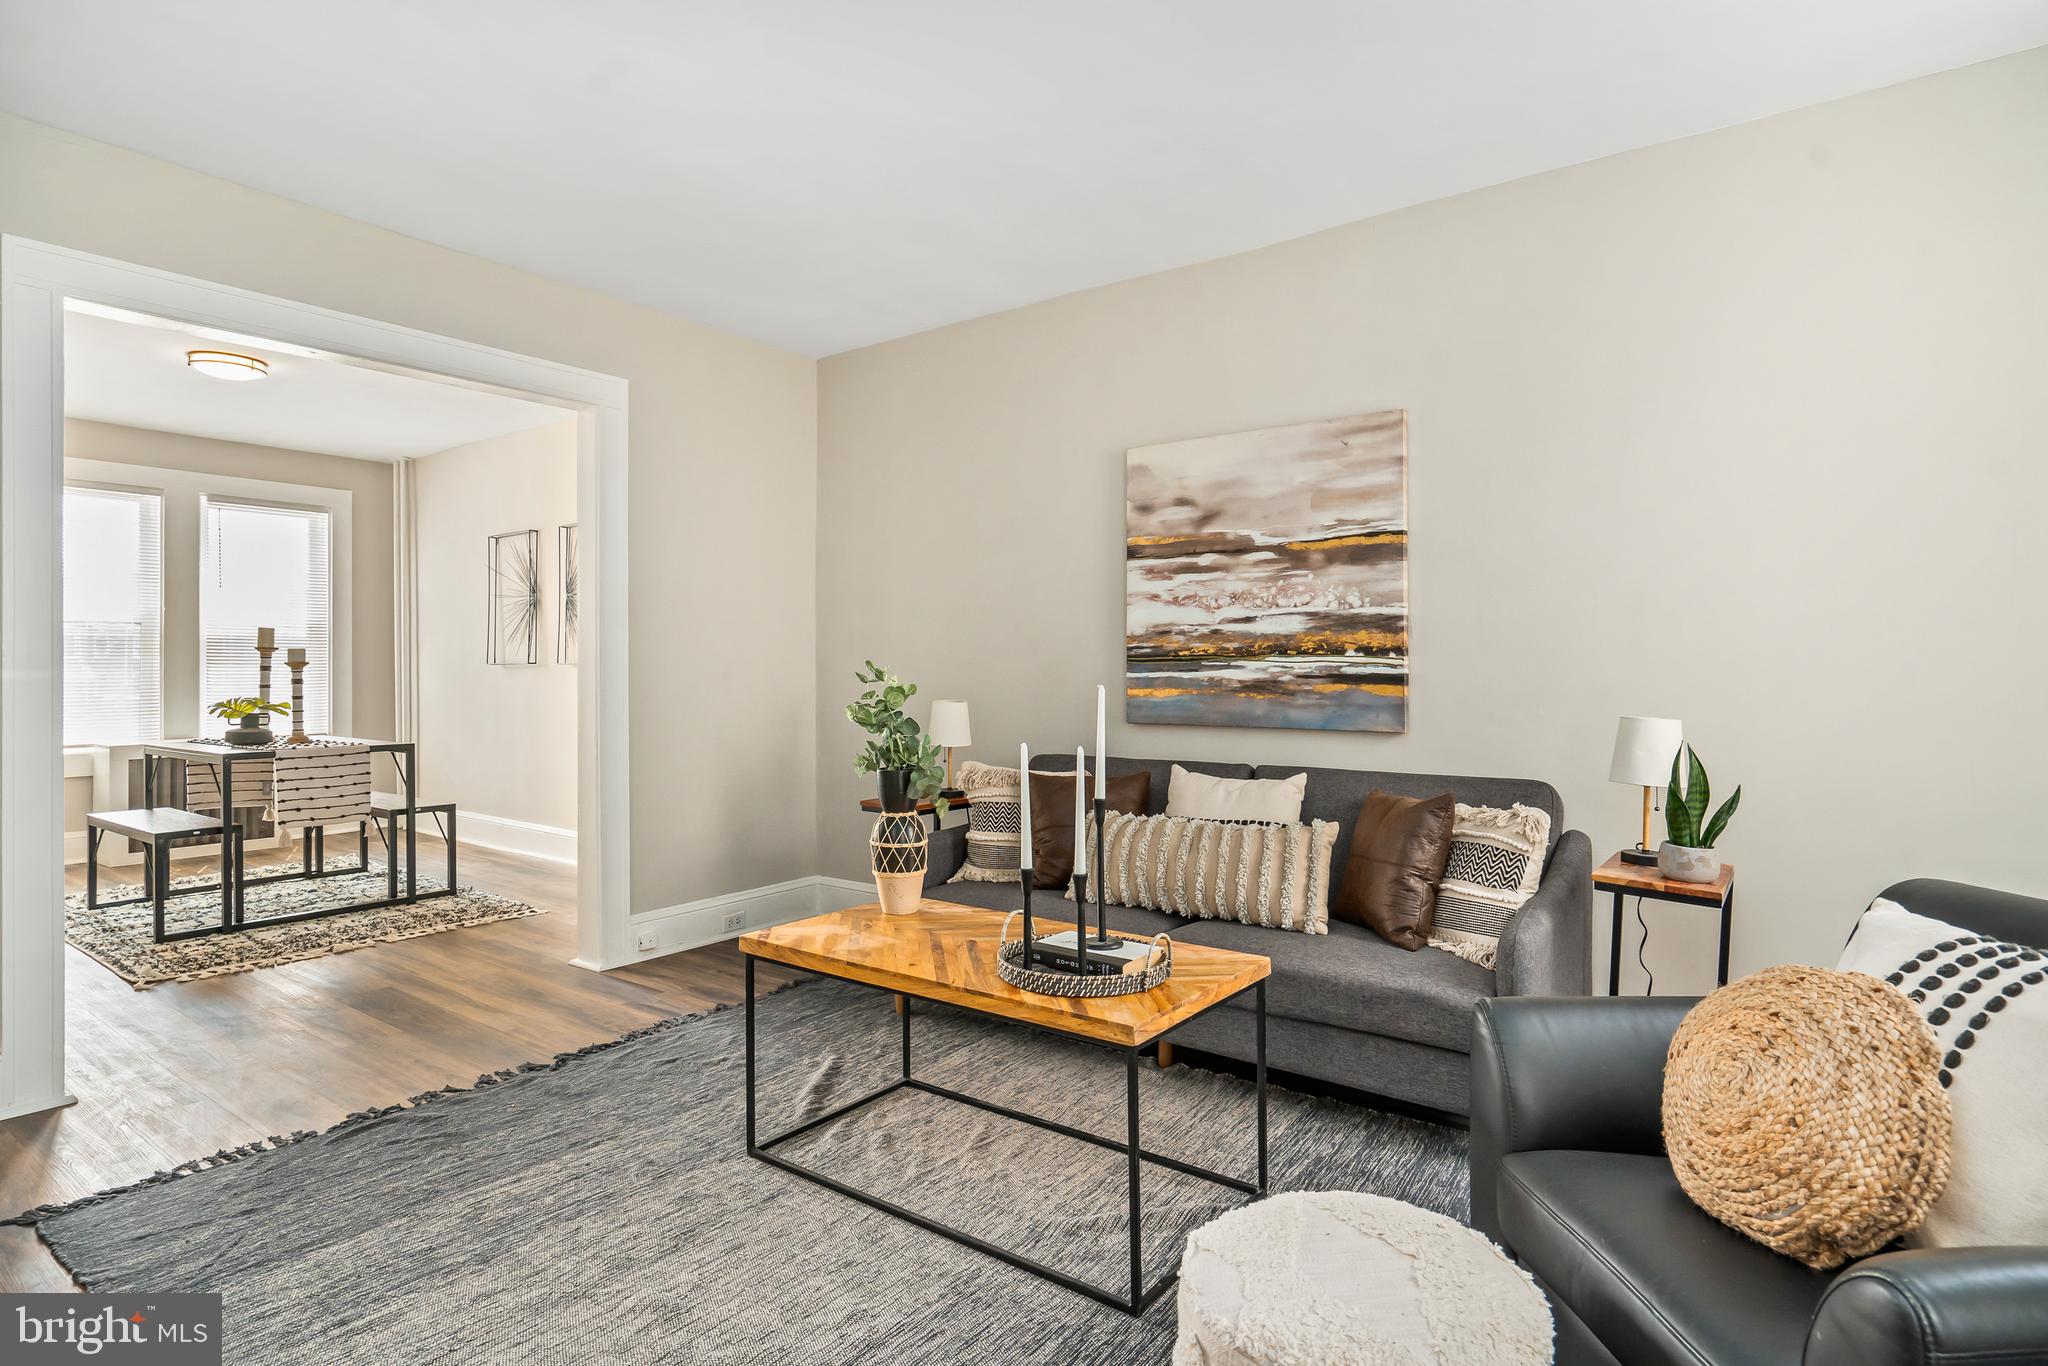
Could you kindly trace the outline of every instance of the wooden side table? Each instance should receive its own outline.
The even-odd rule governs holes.
[[[916,802],[914,809],[918,815],[932,817],[932,830],[937,831],[940,824],[934,802],[930,800]],[[861,811],[871,814],[879,814],[882,808],[879,796],[861,799],[859,806]],[[966,810],[970,805],[969,800],[963,796],[948,799],[948,809]]]
[[[1593,871],[1593,880],[1597,889],[1611,892],[1613,898],[1608,995],[1617,996],[1621,951],[1624,899],[1628,895],[1695,906],[1718,907],[1720,917],[1717,985],[1727,985],[1733,897],[1732,893],[1733,865],[1724,863],[1716,880],[1710,883],[1683,882],[1665,879],[1655,867],[1629,864],[1617,853]]]

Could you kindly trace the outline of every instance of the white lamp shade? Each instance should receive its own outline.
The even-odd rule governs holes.
[[[1623,716],[1619,721],[1610,771],[1610,781],[1638,786],[1661,787],[1668,783],[1673,761],[1683,742],[1682,726],[1679,720],[1653,717]]]
[[[928,726],[928,732],[933,743],[943,747],[965,747],[971,744],[968,704],[963,700],[942,700],[933,701]]]

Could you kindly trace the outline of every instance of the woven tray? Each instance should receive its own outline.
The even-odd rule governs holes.
[[[1010,939],[1010,926],[1022,913],[1014,910],[1004,920],[998,950],[998,973],[1002,980],[1025,991],[1063,997],[1107,997],[1141,993],[1159,986],[1170,977],[1172,969],[1172,942],[1168,934],[1162,931],[1150,941],[1158,952],[1158,961],[1141,973],[1083,974],[1027,966],[1025,941]]]

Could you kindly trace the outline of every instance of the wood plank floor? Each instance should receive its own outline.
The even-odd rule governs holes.
[[[0,1211],[8,1213],[121,1185],[187,1160],[275,1134],[327,1128],[351,1112],[447,1086],[467,1086],[481,1074],[604,1041],[661,1019],[739,1001],[743,987],[741,959],[730,941],[601,974],[569,965],[576,943],[573,868],[463,845],[462,881],[479,889],[546,907],[546,915],[462,929],[256,971],[138,991],[75,950],[66,949],[69,1082],[78,1104],[0,1124]],[[76,1288],[30,1229],[0,1227],[0,1292]],[[764,991],[801,974],[763,964],[757,984]],[[250,863],[298,862],[296,850],[251,851]],[[439,867],[442,846],[422,836],[421,865]],[[211,859],[197,856],[178,873],[209,871]],[[67,884],[82,890],[82,868],[71,868]]]

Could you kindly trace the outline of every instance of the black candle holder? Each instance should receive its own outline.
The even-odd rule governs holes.
[[[1088,947],[1098,950],[1105,950],[1115,947],[1118,941],[1109,935],[1106,925],[1106,865],[1104,861],[1106,816],[1106,798],[1099,795],[1093,799],[1095,854],[1092,864],[1096,914],[1096,933],[1091,939],[1085,935],[1086,906],[1077,896],[1077,937],[1085,939]]]
[[[1086,931],[1086,911],[1089,874],[1077,870],[1073,875],[1073,886],[1076,915],[1075,937],[1076,947],[1074,970],[1084,975],[1090,971],[1089,951],[1091,947],[1102,947],[1092,943]],[[1084,838],[1083,832],[1077,832],[1077,837]]]
[[[1109,938],[1099,943],[1086,933],[1087,873],[1073,873],[1073,887],[1077,909],[1076,943],[1071,953],[1063,944],[1053,949],[1041,949],[1034,922],[1033,900],[1035,892],[1033,870],[1020,867],[1019,881],[1023,930],[1019,955],[1020,965],[1027,971],[1043,971],[1085,976],[1122,972],[1121,962],[1093,956],[1091,950],[1117,946],[1120,941]]]

